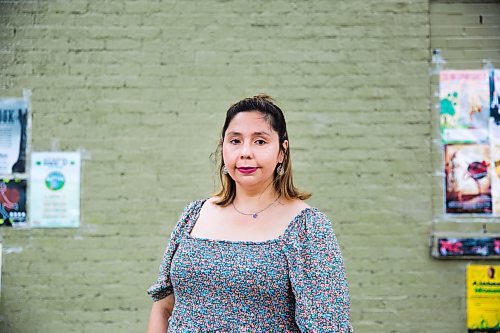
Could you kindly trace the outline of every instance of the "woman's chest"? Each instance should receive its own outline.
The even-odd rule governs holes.
[[[278,242],[265,242],[261,243],[247,242],[237,242],[217,241],[205,239],[186,238],[180,244],[173,258],[171,270],[171,277],[176,293],[176,297],[195,298],[201,300],[207,297],[221,299],[225,297],[237,297],[252,298],[258,301],[286,295],[290,287],[286,259],[281,250]]]

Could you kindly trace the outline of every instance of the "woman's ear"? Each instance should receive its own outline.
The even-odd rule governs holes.
[[[280,152],[278,158],[279,163],[283,163],[284,158],[285,154],[285,153],[288,149],[288,140],[284,140],[282,144],[282,149],[280,149]]]

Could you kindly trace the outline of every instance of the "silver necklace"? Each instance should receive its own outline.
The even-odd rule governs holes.
[[[263,209],[254,213],[245,213],[237,209],[238,208],[234,205],[234,201],[232,204],[233,207],[239,214],[247,216],[251,216],[252,218],[257,219],[259,214],[266,210],[272,206],[278,201],[279,197],[279,195],[275,200]]]

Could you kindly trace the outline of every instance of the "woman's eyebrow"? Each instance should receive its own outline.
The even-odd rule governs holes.
[[[271,136],[268,132],[264,131],[258,131],[253,133],[254,136],[260,136],[264,135],[267,136]],[[228,135],[241,136],[242,134],[242,133],[234,131],[232,131],[225,134]]]

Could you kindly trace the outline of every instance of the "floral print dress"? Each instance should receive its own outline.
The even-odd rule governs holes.
[[[175,293],[175,305],[169,321],[168,333],[205,332],[325,332],[349,333],[353,331],[349,321],[350,300],[342,256],[329,219],[316,208],[306,208],[293,218],[283,235],[275,239],[263,241],[241,241],[219,240],[195,237],[190,235],[205,200],[198,200],[189,204],[184,210],[172,233],[161,263],[157,280],[148,290],[148,294],[156,301]]]

